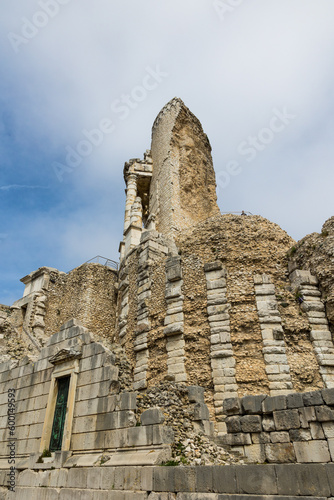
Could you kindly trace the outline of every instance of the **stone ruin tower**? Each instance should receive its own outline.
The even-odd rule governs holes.
[[[321,234],[313,233],[297,243],[278,226],[260,216],[220,214],[217,204],[210,144],[198,120],[177,97],[164,106],[153,124],[151,149],[142,158],[125,163],[126,201],[119,267],[89,261],[66,274],[44,266],[21,279],[26,286],[23,297],[10,306],[0,305],[0,392],[1,406],[0,433],[7,442],[8,389],[15,388],[17,401],[17,469],[24,471],[19,478],[20,498],[28,498],[46,484],[72,488],[74,495],[89,487],[89,499],[100,483],[108,493],[115,489],[115,498],[131,498],[116,491],[144,486],[143,498],[157,498],[151,486],[160,491],[193,491],[194,484],[218,498],[212,491],[232,493],[225,489],[225,476],[219,468],[197,472],[193,469],[173,476],[161,468],[149,468],[143,482],[134,479],[141,466],[163,464],[174,458],[191,465],[225,463],[226,456],[211,443],[227,445],[253,463],[334,462],[334,266],[333,262],[334,216],[325,223]],[[250,474],[250,492],[241,481],[245,468],[229,470],[237,493],[268,494],[267,484],[275,482],[267,465],[257,473],[265,478],[262,489]],[[8,464],[7,446],[0,446],[0,498]],[[314,493],[313,475],[323,485],[327,479],[307,467],[299,478],[311,477],[308,492]],[[298,482],[290,479],[289,494],[302,495]],[[275,474],[292,478],[290,468],[278,468]],[[43,452],[49,448],[54,456],[43,458]],[[58,498],[59,491],[52,489],[51,497]],[[41,489],[38,498],[48,498]],[[328,487],[321,498],[329,497]]]
[[[126,200],[124,230],[124,239],[121,245],[121,259],[134,246],[138,244],[143,227],[147,229],[154,228],[168,238],[174,239],[179,232],[220,212],[217,204],[215,176],[212,159],[210,143],[199,121],[179,98],[174,98],[161,110],[153,124],[151,150],[145,153],[144,160],[133,159],[124,165],[124,177],[126,184]]]
[[[216,199],[216,185],[209,141],[200,123],[180,99],[174,98],[161,110],[153,124],[151,150],[147,150],[143,160],[133,159],[125,164],[126,199],[123,241],[120,245],[120,263],[115,340],[122,345],[133,367],[135,390],[145,390],[163,380],[199,385],[205,389],[206,400],[219,432],[225,432],[223,403],[225,399],[260,394],[278,396],[297,391],[308,391],[334,386],[334,349],[332,335],[316,277],[308,270],[300,270],[289,251],[295,242],[281,228],[260,216],[220,214]]]

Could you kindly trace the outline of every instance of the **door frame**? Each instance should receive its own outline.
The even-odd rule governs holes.
[[[49,395],[43,428],[39,452],[42,453],[45,449],[49,449],[53,424],[55,408],[58,394],[58,388],[57,379],[66,376],[70,376],[66,413],[61,450],[62,451],[69,451],[71,438],[74,410],[75,398],[79,368],[79,359],[72,359],[55,366],[54,370],[51,377],[51,382]]]

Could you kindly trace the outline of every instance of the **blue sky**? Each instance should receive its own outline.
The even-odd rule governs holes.
[[[265,217],[277,223],[295,239],[321,229],[323,222],[333,214],[334,100],[333,44],[334,4],[332,0],[142,0],[15,0],[2,0],[0,8],[0,117],[0,285],[0,303],[9,304],[22,296],[24,290],[19,278],[44,265],[67,271],[98,254],[118,261],[118,245],[122,235],[124,200],[123,164],[130,158],[139,157],[149,148],[152,123],[163,105],[175,96],[179,96],[200,120],[211,142],[218,187],[218,202],[222,212],[245,210]]]

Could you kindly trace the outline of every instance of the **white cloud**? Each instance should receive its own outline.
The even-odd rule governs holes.
[[[320,229],[323,221],[333,214],[332,194],[334,78],[332,61],[334,4],[331,0],[246,0],[220,20],[210,0],[171,0],[167,2],[125,0],[121,2],[80,0],[70,0],[16,55],[6,37],[7,32],[21,32],[23,16],[31,20],[40,7],[37,0],[3,0],[0,7],[0,23],[3,36],[0,48],[4,76],[0,84],[3,105],[10,117],[5,126],[0,124],[1,137],[8,142],[0,144],[2,167],[1,191],[30,189],[50,186],[50,194],[58,194],[56,206],[45,205],[45,212],[30,217],[27,206],[27,232],[20,223],[17,228],[21,244],[29,245],[25,256],[27,267],[35,266],[38,257],[41,265],[48,264],[67,269],[99,253],[115,259],[121,237],[124,199],[123,163],[132,157],[139,157],[150,145],[151,125],[162,106],[174,96],[179,96],[201,121],[212,145],[216,172],[224,169],[228,161],[238,158],[237,146],[266,126],[272,115],[273,108],[286,108],[297,117],[251,164],[242,163],[243,171],[218,195],[221,211],[249,210],[275,220],[295,238]],[[52,167],[53,161],[63,161],[67,146],[75,147],[82,138],[82,129],[92,130],[105,117],[115,119],[115,130],[71,173],[64,175],[64,183],[58,183]],[[142,83],[147,66],[159,65],[169,76],[134,109],[124,121],[113,115],[110,104]],[[11,234],[5,226],[2,231],[10,236],[5,241],[10,254]],[[22,165],[18,163],[13,150],[22,152]],[[19,183],[16,171],[25,172]]]

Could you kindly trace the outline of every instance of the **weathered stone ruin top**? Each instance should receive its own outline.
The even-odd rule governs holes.
[[[174,98],[160,111],[153,125],[151,149],[146,152],[143,160],[133,159],[125,164],[124,174],[127,190],[124,230],[124,238],[121,244],[121,260],[133,247],[138,245],[143,226],[150,229],[154,228],[168,238],[174,239],[180,231],[212,216],[219,213],[219,209],[217,205],[215,176],[212,160],[210,143],[199,121],[179,98]]]

